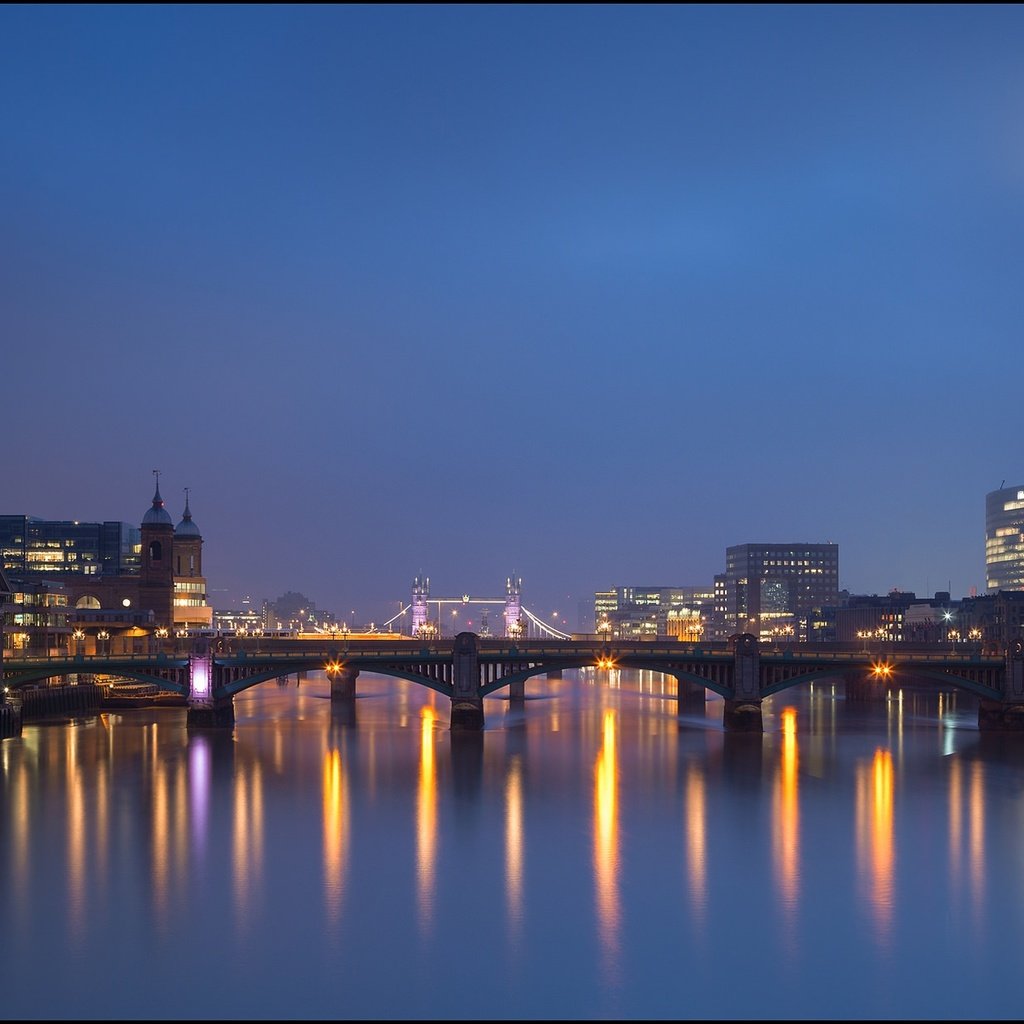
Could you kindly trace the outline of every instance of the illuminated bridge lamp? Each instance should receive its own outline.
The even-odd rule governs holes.
[[[888,680],[892,678],[893,672],[893,666],[887,662],[877,662],[872,665],[871,673],[874,678],[882,680]]]
[[[191,703],[212,703],[211,668],[211,659],[209,655],[198,655],[194,654],[189,656],[189,675]]]

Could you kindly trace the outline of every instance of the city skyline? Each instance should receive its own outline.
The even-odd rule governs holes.
[[[175,522],[189,492],[215,607],[301,590],[321,607],[380,621],[425,573],[439,593],[499,594],[508,573],[521,576],[528,606],[575,616],[578,601],[617,583],[698,585],[712,581],[732,544],[838,543],[840,587],[855,593],[985,593],[985,494],[1021,481],[1014,374],[1021,298],[1014,279],[1024,188],[1019,49],[1024,13],[1018,7],[612,7],[5,8],[0,14],[6,129],[0,182],[7,197],[1,279],[6,341],[6,513],[91,521],[139,521],[149,502],[154,467]]]

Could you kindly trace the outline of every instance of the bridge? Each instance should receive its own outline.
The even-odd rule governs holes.
[[[1001,656],[941,651],[933,647],[899,647],[878,651],[840,649],[835,645],[797,644],[782,650],[759,643],[753,635],[740,633],[727,642],[705,643],[487,638],[465,631],[450,639],[382,639],[194,638],[190,651],[161,650],[151,654],[114,657],[84,655],[3,660],[2,669],[5,692],[61,676],[102,675],[128,677],[186,697],[190,727],[230,727],[234,725],[233,695],[268,680],[311,671],[325,671],[330,683],[332,705],[349,706],[355,701],[357,676],[363,671],[404,679],[450,698],[452,730],[484,729],[483,698],[507,688],[509,699],[524,700],[527,679],[541,675],[557,679],[565,670],[631,668],[659,672],[676,679],[678,712],[702,708],[709,690],[724,699],[723,724],[729,731],[761,731],[763,701],[788,689],[828,677],[845,681],[848,696],[877,693],[902,680],[970,693],[979,700],[978,723],[982,730],[1024,730],[1024,641],[1014,641]]]
[[[502,610],[502,637],[516,639],[532,637],[571,640],[571,635],[544,621],[522,603],[522,579],[514,574],[506,578],[505,593],[502,597],[478,597],[467,593],[453,597],[431,596],[429,576],[417,575],[413,582],[411,602],[381,625],[382,632],[391,629],[400,620],[404,625],[406,613],[411,612],[411,637],[419,639],[431,639],[444,636],[447,632],[445,611],[450,611],[452,624],[460,612],[471,612],[480,605],[481,627],[474,631],[483,637],[489,637],[491,633],[488,617],[489,606],[500,606]],[[453,636],[461,630],[452,630]]]

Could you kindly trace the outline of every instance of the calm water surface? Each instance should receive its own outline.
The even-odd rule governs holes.
[[[1024,942],[1024,736],[982,736],[970,699],[906,692],[879,704],[846,702],[841,687],[822,686],[766,701],[764,735],[726,735],[717,697],[699,714],[677,716],[672,685],[656,674],[622,671],[530,680],[525,704],[488,698],[482,736],[451,734],[447,699],[403,681],[361,674],[354,721],[333,713],[325,679],[262,685],[238,696],[233,734],[187,733],[183,709],[122,712],[26,725],[22,738],[0,741],[0,982],[5,1018],[888,1018],[1020,1018],[1024,1008],[1018,961]]]

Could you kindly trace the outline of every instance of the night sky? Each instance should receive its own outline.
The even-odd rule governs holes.
[[[509,573],[521,575],[526,606],[575,621],[577,602],[610,585],[709,585],[732,543],[801,541],[840,544],[840,585],[858,593],[984,589],[984,493],[1023,482],[1020,331],[1024,316],[1024,10],[1021,6],[522,6],[2,7],[0,11],[0,272],[4,443],[1,513],[139,523],[153,494],[153,468],[176,523],[188,488],[215,607],[302,591],[319,606],[365,622],[395,613],[421,571],[437,595],[498,596]]]

